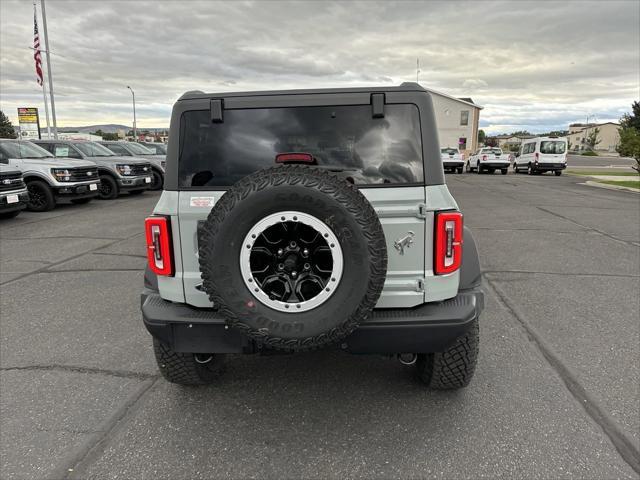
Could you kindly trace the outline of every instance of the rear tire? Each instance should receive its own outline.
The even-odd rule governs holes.
[[[31,211],[42,212],[52,210],[56,204],[55,198],[51,189],[48,184],[40,180],[32,180],[27,183],[27,189],[29,193],[29,200],[27,204],[27,209]]]
[[[167,345],[154,338],[153,343],[154,353],[159,370],[165,379],[170,382],[182,385],[205,385],[213,383],[219,378],[224,368],[224,355],[218,354],[203,354],[183,353],[175,352]]]
[[[116,180],[111,176],[107,174],[103,174],[99,176],[100,180],[98,192],[99,190],[99,198],[103,200],[109,200],[117,198],[119,193],[119,189]]]
[[[554,172],[556,176],[561,176],[562,172],[561,170],[557,170]]]
[[[466,387],[470,382],[474,374],[477,362],[479,346],[479,326],[477,318],[465,334],[460,337],[446,350],[442,352],[418,355],[416,363],[417,374],[421,381],[431,388],[439,390],[451,390]]]
[[[502,169],[501,172],[502,175],[507,175],[508,171],[508,169]]]
[[[459,167],[457,170],[458,175],[459,174],[462,174],[463,172],[463,167]]]
[[[477,168],[477,172],[478,174],[482,174],[482,170],[479,162],[478,161],[476,168]]]

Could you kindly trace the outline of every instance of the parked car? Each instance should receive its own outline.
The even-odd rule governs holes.
[[[525,171],[529,174],[541,174],[552,170],[556,176],[560,176],[567,165],[567,139],[564,137],[537,137],[524,141],[519,152],[517,154],[513,166],[514,173]]]
[[[22,171],[29,195],[27,209],[34,211],[47,211],[53,209],[60,200],[69,200],[73,203],[86,203],[97,196],[99,183],[98,169],[95,163],[84,159],[56,158],[46,150],[29,141],[6,139],[0,139],[0,162]]]
[[[153,176],[151,190],[158,190],[162,189],[164,183],[165,165],[165,154],[160,155],[140,144],[135,142],[113,141],[101,141],[99,143],[118,155],[126,157],[137,157],[142,158],[151,163]]]
[[[444,170],[454,173],[455,172],[462,174],[465,163],[464,160],[464,153],[462,153],[457,149],[448,147],[441,149],[441,157],[443,165]]]
[[[140,144],[144,146],[153,152],[157,155],[167,156],[166,155],[167,151],[166,144],[158,142],[137,142]]]
[[[503,153],[502,149],[495,147],[484,147],[479,149],[468,158],[466,165],[466,171],[471,172],[475,171],[480,174],[486,171],[493,173],[499,169],[504,176],[508,173],[508,167],[510,166],[509,155]]]
[[[127,192],[132,195],[140,194],[149,189],[152,183],[152,178],[151,174],[152,168],[150,163],[142,159],[118,156],[110,150],[95,142],[66,140],[39,140],[34,142],[46,149],[57,157],[64,157],[79,158],[92,161],[98,165],[100,185],[99,190],[99,198],[104,200],[115,199],[121,192]]]
[[[463,224],[463,217],[445,183],[431,94],[412,82],[398,87],[269,92],[269,96],[247,93],[206,94],[198,91],[184,94],[173,107],[170,143],[182,147],[167,154],[166,186],[151,216],[145,220],[148,260],[141,306],[144,324],[152,336],[158,368],[168,381],[188,385],[214,383],[226,353],[295,352],[334,346],[350,353],[392,355],[407,365],[415,365],[422,381],[433,388],[452,389],[467,386],[475,370],[479,340],[478,319],[484,305],[478,256],[472,234]],[[225,110],[231,99],[243,108]]]
[[[0,218],[12,218],[18,215],[26,207],[29,197],[27,189],[21,171],[12,167],[7,166],[0,163]]]

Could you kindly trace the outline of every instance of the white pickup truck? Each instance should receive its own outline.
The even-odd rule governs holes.
[[[479,149],[468,158],[466,165],[466,172],[473,172],[482,173],[486,171],[493,174],[496,170],[500,170],[503,175],[507,175],[510,164],[509,154],[503,153],[502,149],[494,147],[484,147]]]
[[[464,164],[464,154],[455,148],[448,147],[441,149],[441,158],[445,172],[457,173],[461,174],[463,172]]]

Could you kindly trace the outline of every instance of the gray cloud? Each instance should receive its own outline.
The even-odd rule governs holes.
[[[635,1],[605,2],[427,2],[423,3],[229,2],[148,2],[47,0],[47,8],[59,123],[63,125],[97,123],[131,123],[130,93],[124,86],[131,85],[137,92],[139,126],[167,126],[172,102],[185,91],[195,89],[215,91],[398,84],[415,78],[415,58],[420,57],[420,81],[425,86],[457,96],[470,96],[485,107],[481,114],[482,126],[491,132],[523,127],[538,131],[561,127],[595,113],[601,120],[616,119],[639,97],[640,3]],[[14,121],[17,106],[42,106],[42,94],[35,82],[32,54],[32,7],[29,2],[0,0],[0,106]]]

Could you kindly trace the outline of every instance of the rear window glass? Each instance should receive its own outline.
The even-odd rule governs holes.
[[[501,149],[495,148],[493,149],[483,149],[482,152],[484,154],[491,154],[500,155],[503,153]]]
[[[563,141],[542,141],[540,145],[540,154],[561,154],[565,153],[566,147],[566,143]]]
[[[224,110],[224,123],[211,123],[209,110],[185,112],[181,119],[181,128],[179,166],[179,183],[181,187],[228,187],[247,175],[258,170],[274,166],[277,153],[304,152],[314,156],[318,165],[347,171],[357,185],[422,183],[424,179],[420,122],[418,109],[414,104],[397,105],[385,105],[385,118],[372,118],[370,105],[354,106],[312,107]]]
[[[451,148],[445,148],[440,150],[442,154],[454,155],[458,153],[459,152],[455,149]]]

